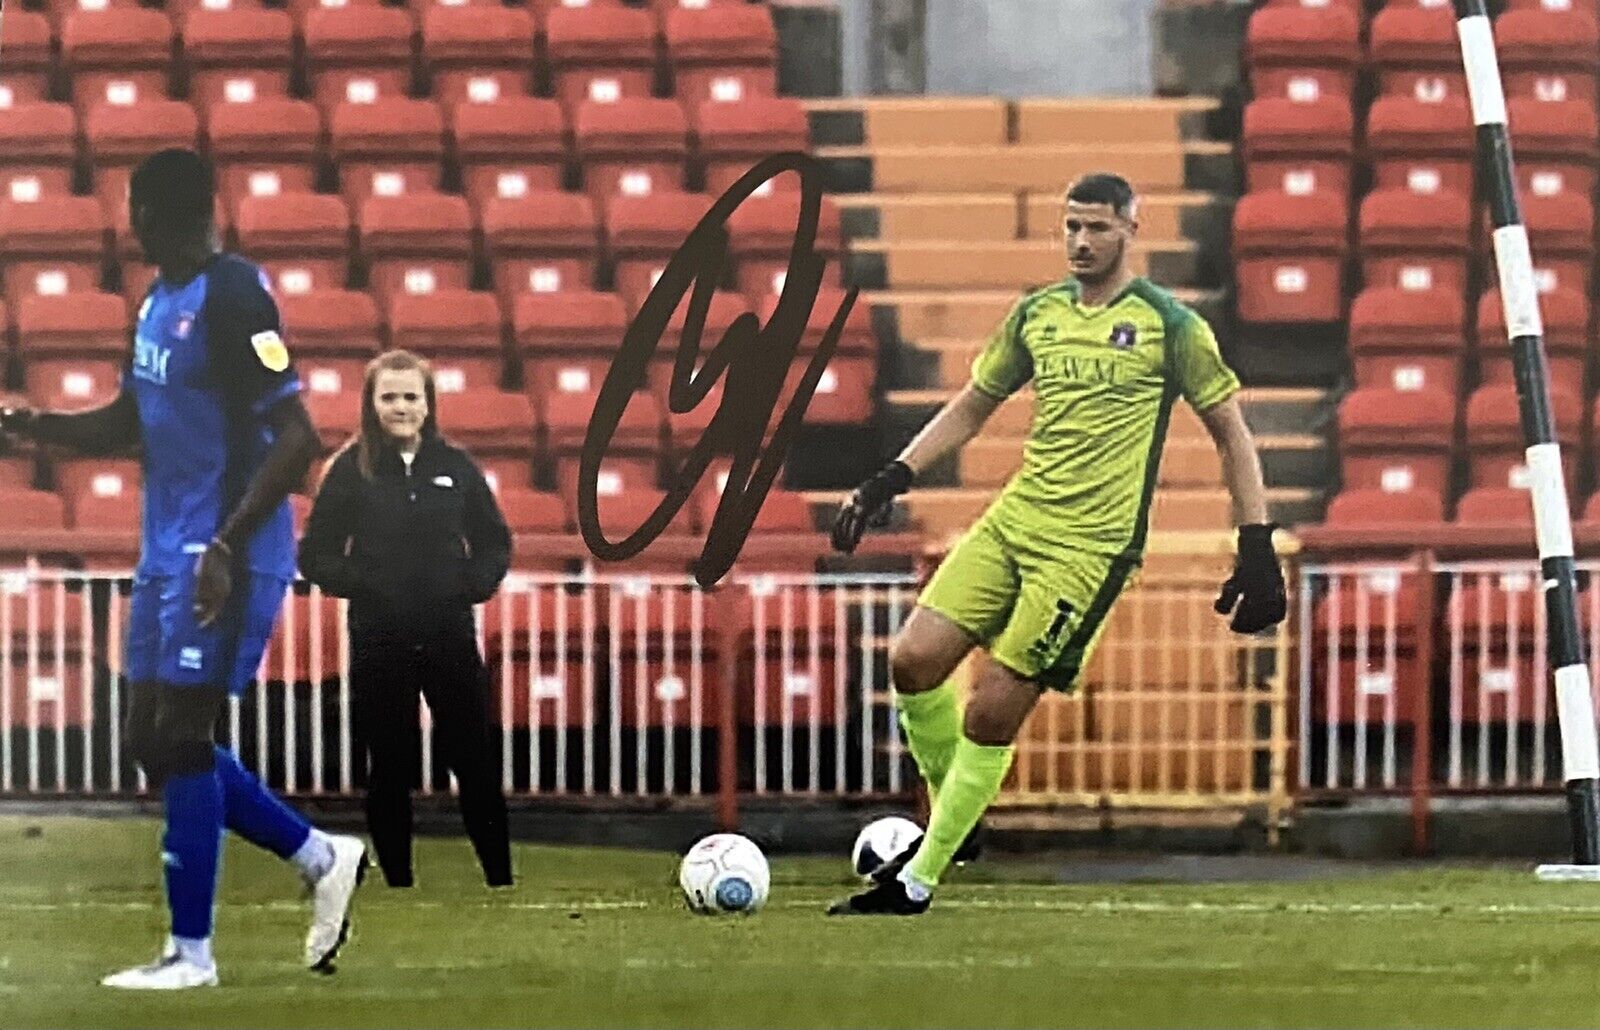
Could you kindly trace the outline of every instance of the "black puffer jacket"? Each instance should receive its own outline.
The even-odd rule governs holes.
[[[506,523],[480,470],[467,453],[436,436],[424,439],[409,470],[396,450],[384,448],[370,481],[361,475],[355,447],[336,457],[318,492],[297,552],[301,574],[330,594],[351,599],[351,628],[427,630],[461,625],[463,615],[470,619],[471,606],[491,598],[508,569],[511,543]]]

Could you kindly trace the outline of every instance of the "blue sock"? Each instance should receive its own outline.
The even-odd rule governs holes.
[[[222,785],[214,769],[206,772],[172,777],[167,780],[164,790],[166,825],[163,841],[163,857],[168,902],[172,917],[171,932],[177,938],[208,938],[211,934],[219,865],[224,813]]]
[[[216,747],[216,771],[223,790],[227,829],[286,860],[290,860],[307,840],[312,830],[310,823],[271,792],[259,779],[244,768],[231,750]]]

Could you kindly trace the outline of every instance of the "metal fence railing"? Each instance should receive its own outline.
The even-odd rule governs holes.
[[[1437,561],[1421,556],[1405,561],[1302,564],[1298,608],[1299,741],[1298,788],[1313,792],[1491,792],[1552,790],[1561,788],[1560,732],[1551,695],[1545,603],[1538,565],[1530,561]],[[1600,563],[1580,560],[1580,614],[1594,675],[1600,642],[1600,595],[1592,584]]]

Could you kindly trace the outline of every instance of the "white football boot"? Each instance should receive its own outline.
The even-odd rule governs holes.
[[[332,973],[334,960],[348,937],[350,925],[350,909],[355,892],[364,879],[368,865],[366,845],[355,836],[337,835],[330,838],[334,856],[333,866],[312,886],[313,915],[305,946],[305,961],[311,970]]]
[[[204,966],[182,959],[178,954],[175,943],[169,935],[161,956],[156,962],[107,975],[100,981],[103,986],[121,989],[140,990],[178,990],[199,987],[213,987],[219,984],[215,963]]]

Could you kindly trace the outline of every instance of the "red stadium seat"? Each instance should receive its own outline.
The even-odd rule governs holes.
[[[1595,247],[1594,218],[1593,206],[1587,196],[1568,191],[1549,195],[1530,194],[1521,198],[1521,214],[1529,236],[1538,289],[1542,293],[1565,287],[1587,292],[1591,281]],[[1480,238],[1480,262],[1486,274],[1497,278],[1498,270],[1493,254],[1492,235],[1486,227]]]
[[[288,98],[293,57],[293,27],[290,17],[281,10],[242,8],[211,10],[201,8],[186,17],[182,31],[183,52],[188,71],[190,100],[201,114],[217,103],[249,103],[275,97]]]
[[[350,6],[314,8],[304,16],[305,65],[314,100],[327,113],[344,104],[369,104],[381,99],[405,98],[410,89],[414,58],[414,23],[411,15],[400,9],[356,3]]]
[[[516,198],[490,198],[481,212],[483,235],[496,289],[507,308],[512,309],[521,295],[528,293],[542,294],[574,290],[586,291],[592,288],[598,275],[599,235],[593,203],[584,194],[555,190],[538,190]]]
[[[240,201],[236,228],[240,251],[267,270],[280,296],[301,295],[316,291],[343,289],[348,277],[350,226],[349,212],[341,197],[292,192],[279,195],[249,196]]]
[[[1569,191],[1591,196],[1596,184],[1596,164],[1600,154],[1600,132],[1594,103],[1577,101],[1550,102],[1521,97],[1508,99],[1508,118],[1516,161],[1517,182],[1523,193],[1546,195]]]
[[[102,210],[93,198],[71,196],[49,197],[30,203],[0,200],[0,238],[5,240],[4,254],[0,254],[0,273],[4,279],[5,302],[11,311],[17,310],[23,297],[34,294],[54,296],[100,289],[103,263],[106,249],[106,222]]]
[[[392,295],[387,312],[388,345],[426,356],[433,368],[437,390],[439,394],[500,390],[504,376],[505,358],[501,310],[493,293],[461,289],[447,289],[419,295],[400,293]]]
[[[237,216],[241,199],[248,197],[270,197],[292,193],[308,193],[313,190],[323,133],[322,117],[318,109],[307,101],[272,98],[249,103],[222,103],[208,113],[206,132],[211,159],[216,163],[219,191],[229,212]]]
[[[1419,695],[1425,695],[1431,684],[1431,670],[1422,664],[1419,653],[1420,590],[1415,578],[1386,568],[1365,572],[1355,571],[1339,575],[1334,586],[1316,601],[1313,639],[1309,642],[1313,681],[1319,685],[1310,698],[1313,716],[1318,722],[1380,724],[1393,720],[1398,727],[1410,726],[1414,719]],[[1377,494],[1395,501],[1388,509],[1373,505],[1386,516],[1382,522],[1370,524],[1370,529],[1402,524],[1394,518],[1405,494]]]
[[[1233,223],[1233,251],[1236,263],[1239,316],[1250,323],[1331,322],[1341,317],[1343,304],[1342,266],[1348,249],[1348,214],[1344,198],[1323,193],[1300,195],[1272,192],[1246,194],[1236,205]]]
[[[619,193],[636,197],[658,190],[679,190],[683,185],[687,130],[681,106],[672,101],[652,98],[629,98],[612,103],[586,102],[579,106],[575,120],[576,152],[581,165],[586,189],[602,208],[608,198]]]
[[[1426,102],[1407,96],[1379,96],[1369,109],[1366,133],[1367,157],[1373,165],[1374,187],[1405,188],[1422,194],[1451,190],[1463,196],[1473,196],[1473,162],[1476,144],[1470,110],[1465,99],[1453,95],[1438,102]]]
[[[1543,101],[1578,100],[1593,105],[1596,95],[1596,73],[1600,66],[1600,32],[1592,12],[1547,10],[1512,10],[1503,14],[1495,20],[1494,33],[1497,52],[1504,72],[1504,88],[1509,96],[1521,96]]]
[[[62,63],[70,78],[72,99],[81,114],[86,114],[99,104],[122,106],[165,99],[168,95],[169,66],[173,50],[173,23],[160,11],[134,7],[115,7],[102,10],[76,10],[66,16],[61,33]]]
[[[562,7],[551,10],[544,24],[555,95],[569,111],[586,102],[610,103],[625,98],[650,98],[655,76],[655,24],[646,12],[610,5],[586,7]]]
[[[0,489],[0,509],[6,513],[5,528],[12,530],[59,530],[65,528],[64,506],[60,497],[49,491],[25,489]]]
[[[1386,388],[1359,388],[1346,395],[1339,405],[1338,418],[1343,488],[1373,488],[1391,492],[1418,490],[1440,495],[1447,491],[1456,413],[1454,396],[1436,388],[1403,391]]]
[[[1440,493],[1426,490],[1391,491],[1373,488],[1357,488],[1343,490],[1329,503],[1324,520],[1326,525],[1348,527],[1371,527],[1428,525],[1444,522],[1443,502]]]
[[[501,488],[530,486],[531,480],[536,410],[524,394],[487,390],[439,395],[439,424],[450,437],[472,453],[486,473],[493,471]]]
[[[540,35],[544,33],[545,24],[551,12],[560,8],[622,7],[624,0],[527,0],[526,7],[534,16],[539,27]]]
[[[476,211],[481,213],[491,198],[519,199],[536,191],[561,189],[568,152],[566,119],[558,103],[546,98],[509,97],[489,102],[465,101],[452,108],[452,132],[456,156],[461,166],[464,190]]]
[[[607,250],[613,266],[616,290],[636,308],[716,198],[708,195],[659,190],[643,196],[617,196],[609,202],[605,216]]]
[[[627,328],[627,315],[620,299],[615,294],[577,290],[552,293],[524,293],[516,298],[513,320],[515,346],[523,363],[523,380],[530,395],[539,399],[555,392],[593,393],[599,389]]]
[[[1367,61],[1377,70],[1379,92],[1387,96],[1407,96],[1429,103],[1448,96],[1465,101],[1467,94],[1454,13],[1448,4],[1434,6],[1391,4],[1374,15],[1370,27]]]
[[[168,0],[164,7],[176,26],[181,30],[186,27],[189,17],[196,12],[224,12],[261,9],[263,5],[262,0]]]
[[[616,474],[615,482],[619,486],[652,485],[658,480],[663,418],[657,400],[645,391],[633,394],[620,419],[607,450],[607,467]],[[579,461],[578,456],[599,395],[600,381],[593,381],[590,389],[563,389],[559,382],[556,389],[543,394],[540,401],[550,455],[555,459],[558,484],[563,495],[570,497],[575,494]]]
[[[1386,388],[1404,392],[1425,389],[1440,390],[1453,397],[1459,390],[1465,345],[1465,312],[1460,289],[1439,288],[1414,292],[1389,285],[1366,289],[1355,297],[1350,314],[1349,344],[1357,386]]]
[[[791,97],[756,96],[737,103],[706,101],[694,110],[699,159],[703,163],[706,192],[719,196],[763,158],[782,151],[807,151],[809,147],[809,123],[803,106]],[[786,171],[757,188],[759,196],[769,190],[795,191],[800,188],[799,175]]]
[[[140,100],[130,105],[98,104],[89,112],[86,123],[86,138],[94,169],[94,191],[109,219],[114,219],[118,211],[126,208],[128,182],[135,167],[152,153],[168,147],[196,147],[199,139],[199,124],[193,108],[183,101],[157,100]]]
[[[361,394],[358,389],[340,393],[308,392],[305,396],[305,405],[325,450],[331,451],[341,446],[358,432],[360,425]]]
[[[1585,294],[1573,288],[1559,288],[1539,297],[1547,359],[1547,377],[1550,384],[1582,394],[1585,368],[1592,338],[1589,330],[1590,306]],[[1514,382],[1511,350],[1504,319],[1503,302],[1498,288],[1486,291],[1480,299],[1477,315],[1477,346],[1480,377],[1486,383]]]
[[[1465,408],[1467,453],[1470,485],[1476,487],[1512,487],[1524,489],[1529,486],[1525,455],[1527,444],[1522,431],[1516,387],[1510,383],[1492,383],[1481,387],[1469,397]],[[1563,465],[1569,496],[1573,493],[1577,443],[1582,426],[1584,405],[1579,392],[1551,383],[1551,410],[1556,430],[1557,442],[1561,444]]]
[[[727,222],[731,251],[735,261],[738,287],[749,300],[752,310],[770,293],[781,293],[801,213],[801,199],[798,193],[774,193],[768,196],[748,198],[734,210]],[[823,283],[843,284],[843,236],[839,209],[829,198],[823,197],[819,211],[814,250],[828,262]]]
[[[1393,286],[1408,290],[1446,289],[1459,295],[1466,289],[1468,260],[1472,253],[1472,212],[1467,196],[1448,191],[1432,194],[1417,194],[1401,188],[1376,189],[1364,198],[1359,213],[1359,240],[1363,281],[1368,287]]]
[[[1532,527],[1533,515],[1530,490],[1505,486],[1495,487],[1476,487],[1465,492],[1457,501],[1455,519],[1456,523],[1484,526],[1515,527]]]
[[[13,7],[5,12],[4,36],[5,58],[0,67],[0,109],[24,103],[39,102],[47,99],[53,58],[52,30],[48,19],[40,13]]]
[[[431,73],[434,97],[447,109],[462,101],[491,102],[503,98],[530,95],[533,83],[531,75],[535,25],[528,11],[497,6],[452,6],[438,5],[427,8],[422,15],[422,56]]]
[[[24,363],[24,384],[29,395],[52,407],[84,407],[110,400],[119,390],[122,368],[128,352],[129,320],[125,306],[117,295],[94,292],[83,292],[52,296],[29,295],[20,299],[17,310],[18,355]]]
[[[1342,6],[1319,9],[1284,6],[1264,6],[1251,16],[1247,31],[1247,56],[1250,85],[1256,97],[1285,97],[1307,102],[1323,96],[1352,96],[1356,70],[1361,62],[1361,21],[1358,12]]]
[[[281,320],[306,390],[317,393],[336,393],[361,390],[365,366],[381,349],[380,322],[376,306],[368,294],[334,289],[298,294],[282,294],[277,298]]]
[[[1256,100],[1245,107],[1242,141],[1248,191],[1276,190],[1297,195],[1321,190],[1346,197],[1350,188],[1350,166],[1354,150],[1354,121],[1349,98],[1329,95],[1307,103],[1274,96]]]
[[[361,204],[358,222],[360,255],[367,266],[370,290],[380,299],[401,294],[423,294],[445,289],[467,289],[471,284],[473,246],[471,214],[463,197],[439,193],[410,193],[400,196],[373,196]]]
[[[355,210],[369,196],[393,197],[405,193],[438,191],[441,184],[441,163],[444,150],[442,117],[439,109],[432,101],[390,98],[367,103],[341,103],[333,112],[331,126],[331,153],[339,168],[342,191]]]
[[[56,492],[62,497],[69,524],[77,529],[137,529],[141,486],[141,471],[138,461],[129,459],[78,458],[58,461],[54,469]]]
[[[674,75],[674,94],[692,113],[705,101],[737,103],[756,96],[771,96],[777,93],[776,72],[777,37],[770,10],[765,5],[717,5],[697,8],[679,6],[667,10],[664,21],[665,51]]]
[[[1594,0],[1506,0],[1504,7],[1508,10],[1533,10],[1562,12],[1576,10],[1594,15],[1600,5]]]
[[[808,315],[800,346],[802,354],[813,351],[818,347],[845,300],[846,291],[835,288],[825,287],[819,291]],[[858,297],[847,316],[837,344],[837,353],[871,355],[877,352],[877,338],[871,323],[869,306]],[[772,293],[763,300],[760,312],[762,324],[768,324],[775,313],[780,296]]]
[[[30,101],[10,106],[0,106],[0,199],[28,203],[46,195],[65,196],[71,193],[74,166],[77,158],[77,125],[73,109],[67,104]]]
[[[303,34],[308,17],[312,11],[324,9],[343,9],[351,7],[374,7],[381,6],[383,0],[286,0],[285,6],[295,21],[298,32]]]
[[[557,493],[521,488],[502,487],[497,490],[497,499],[508,526],[513,533],[563,533],[570,529],[568,513],[561,497]]]
[[[876,366],[876,358],[835,354],[822,372],[804,415],[805,424],[867,425],[873,415]],[[812,359],[804,358],[792,364],[780,402],[781,411],[794,394]]]

